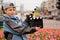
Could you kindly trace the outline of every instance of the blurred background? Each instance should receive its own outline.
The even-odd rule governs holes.
[[[4,15],[2,11],[2,7],[5,2],[13,2],[15,4],[16,8],[16,13],[17,11],[16,17],[17,15],[19,19],[23,21],[26,19],[26,15],[33,14],[34,16],[34,13],[36,17],[37,16],[42,17],[43,23],[43,28],[42,29],[38,29],[38,31],[33,34],[31,34],[27,35],[28,39],[31,40],[60,40],[60,0],[0,0],[0,40],[5,40],[4,35],[3,31],[4,33],[3,29],[2,25],[3,27],[3,15]]]
[[[3,19],[3,13],[1,9],[4,3],[7,2],[13,2],[14,3],[16,7],[17,15],[15,15],[19,17],[19,19],[24,20],[26,19],[26,15],[27,15],[33,12],[36,13],[37,11],[40,15],[40,17],[43,17],[43,24],[44,28],[60,28],[60,24],[59,26],[60,22],[60,0],[0,0],[0,25],[2,25]],[[22,18],[21,19],[21,17],[22,17]]]

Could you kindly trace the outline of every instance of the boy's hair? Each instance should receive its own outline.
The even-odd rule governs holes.
[[[14,6],[14,4],[12,3],[10,3],[10,6]]]

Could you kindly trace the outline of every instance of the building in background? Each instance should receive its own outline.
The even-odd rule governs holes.
[[[44,1],[41,3],[41,7],[43,10],[44,15],[47,15],[48,13],[47,9],[48,11],[47,6],[47,1],[48,0]]]
[[[59,11],[56,7],[58,0],[46,0],[46,1],[41,4],[41,5],[43,8],[48,10],[49,14],[54,15],[52,16],[57,16],[58,15],[58,11]]]
[[[20,7],[20,12],[22,16],[24,13],[24,4],[21,4]]]
[[[50,15],[57,16],[58,14],[58,9],[56,8],[57,0],[48,0],[47,3],[47,8],[49,12],[50,13],[52,14]]]

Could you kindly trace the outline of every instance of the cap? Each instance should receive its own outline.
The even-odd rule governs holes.
[[[7,2],[3,4],[3,9],[9,8],[12,7],[16,7],[14,4],[9,2],[10,3]]]

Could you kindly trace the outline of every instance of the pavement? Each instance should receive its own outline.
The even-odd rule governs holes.
[[[60,29],[60,21],[56,20],[55,20],[43,19],[43,27],[45,28],[49,28]]]

